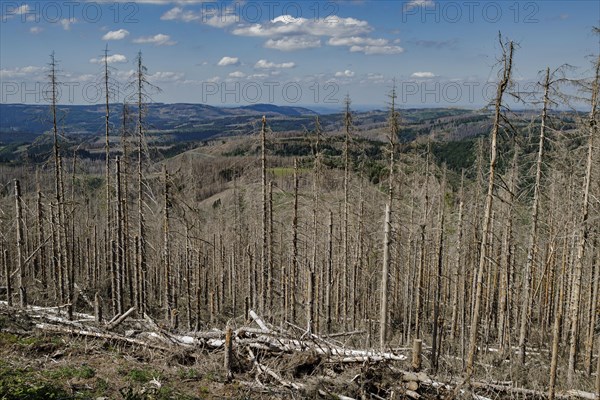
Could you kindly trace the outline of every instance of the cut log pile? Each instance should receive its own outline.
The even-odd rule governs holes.
[[[36,330],[52,333],[97,338],[133,346],[140,346],[165,352],[182,351],[200,356],[201,351],[224,351],[224,370],[227,382],[235,381],[256,391],[276,393],[284,388],[306,396],[343,399],[402,399],[451,398],[458,387],[462,399],[466,395],[470,398],[485,400],[492,398],[517,396],[530,399],[547,398],[546,393],[529,389],[513,387],[511,382],[484,382],[470,381],[469,385],[456,381],[446,383],[437,381],[423,371],[414,370],[416,365],[420,368],[420,354],[414,354],[414,348],[421,349],[420,342],[413,348],[412,359],[396,352],[386,352],[349,348],[333,339],[336,335],[322,337],[289,323],[289,329],[277,327],[267,322],[250,309],[248,314],[255,326],[249,324],[233,329],[231,323],[223,330],[216,329],[185,334],[172,332],[154,321],[147,314],[137,315],[134,307],[106,322],[98,322],[94,315],[73,312],[73,320],[68,320],[66,307],[42,307],[30,306],[24,311],[9,306],[4,302],[0,302],[0,310],[18,320],[27,322],[9,326],[0,326],[0,330],[23,334]],[[576,390],[557,394],[557,399],[595,399],[595,394]],[[293,373],[277,364],[286,354],[292,358]],[[238,379],[235,374],[248,376],[248,372],[256,374],[254,381]]]

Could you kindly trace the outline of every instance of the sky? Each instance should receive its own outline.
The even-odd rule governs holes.
[[[577,67],[570,73],[580,77],[591,74],[592,57],[600,53],[599,36],[591,31],[600,25],[600,2],[591,0],[549,1],[455,1],[429,0],[264,1],[148,0],[126,1],[20,1],[0,0],[0,103],[46,103],[48,62],[53,51],[59,66],[60,104],[92,104],[104,101],[101,84],[105,49],[108,45],[112,92],[111,102],[127,101],[133,92],[129,85],[136,66],[136,55],[141,51],[149,82],[161,89],[151,91],[153,101],[168,103],[204,103],[219,106],[231,106],[261,103],[319,108],[340,109],[347,94],[355,108],[384,108],[394,83],[401,107],[481,107],[493,97],[500,53],[499,34],[518,43],[514,58],[514,79],[520,91],[530,91],[540,78],[540,71],[568,64]]]

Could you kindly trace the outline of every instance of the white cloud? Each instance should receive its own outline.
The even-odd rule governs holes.
[[[384,46],[388,44],[388,40],[384,39],[378,39],[362,37],[353,36],[351,37],[333,37],[329,39],[328,44],[334,46],[362,46],[366,45],[373,46]]]
[[[385,46],[370,46],[372,45],[360,46],[356,45],[350,47],[350,52],[361,52],[367,55],[387,55],[400,54],[405,50],[402,47],[389,45]]]
[[[334,46],[348,46],[351,52],[361,52],[368,55],[381,54],[399,54],[404,51],[402,47],[395,45],[390,45],[388,39],[378,38],[372,38],[356,36],[350,37],[333,37],[328,40],[328,44]],[[400,43],[396,39],[393,43]]]
[[[367,75],[367,79],[370,80],[380,80],[384,79],[384,76],[382,74],[378,73],[368,73]]]
[[[119,63],[125,63],[128,61],[126,57],[126,56],[119,54],[114,54],[107,57],[106,56],[106,60],[108,64]],[[106,61],[104,56],[100,58],[93,58],[88,61],[91,63],[98,64],[102,64]]]
[[[28,4],[22,4],[21,6],[17,7],[17,8],[14,13],[14,14],[21,15],[28,13],[31,10]]]
[[[234,78],[242,78],[246,77],[246,74],[240,71],[236,71],[229,74],[229,77]]]
[[[321,47],[321,43],[320,39],[308,36],[296,36],[292,37],[284,37],[280,39],[269,39],[264,45],[264,47],[284,51],[291,51],[304,49],[315,48]]]
[[[119,29],[119,30],[107,32],[102,38],[102,40],[108,41],[109,40],[121,40],[128,36],[130,34],[128,30],[123,29]]]
[[[67,19],[65,18],[60,20],[60,23],[64,30],[68,31],[71,29],[71,25],[76,23],[78,22],[77,18],[75,18]]]
[[[264,79],[269,77],[269,74],[260,73],[258,74],[253,74],[248,76],[249,79]]]
[[[183,73],[175,72],[170,72],[166,71],[168,72],[157,72],[148,76],[148,80],[158,82],[174,82],[182,80],[184,78],[184,74]]]
[[[41,33],[43,30],[43,28],[35,26],[36,27],[31,27],[29,30],[30,33],[35,34]]]
[[[262,37],[275,37],[295,35],[329,36],[334,37],[358,35],[366,33],[372,30],[367,21],[364,21],[353,18],[330,17],[322,19],[295,18],[289,15],[283,15],[263,24],[255,24],[236,28],[231,32],[236,35]]]
[[[184,10],[183,7],[176,6],[166,12],[161,16],[161,20],[176,20],[186,22],[192,22],[196,21],[204,23],[210,26],[221,28],[229,26],[237,22],[240,22],[240,17],[235,14],[233,8],[228,7],[223,10],[213,11],[212,8],[207,8],[204,14],[188,10]],[[187,3],[181,1],[182,6]]]
[[[285,69],[289,68],[293,68],[296,66],[294,62],[287,62],[276,64],[278,63],[270,62],[264,59],[260,59],[255,65],[254,68],[259,69],[268,69],[281,68]]]
[[[239,61],[238,57],[231,57],[225,56],[216,64],[219,66],[223,66],[238,65],[240,64]]]
[[[435,76],[436,75],[431,72],[415,72],[410,76],[413,78],[434,78]]]
[[[133,40],[134,43],[145,44],[152,44],[158,46],[171,46],[177,44],[177,41],[172,41],[169,35],[163,34],[157,34],[152,36],[141,37]]]
[[[31,9],[28,4],[22,4],[16,8],[12,8],[17,4],[7,4],[5,8],[4,7],[2,8],[5,13],[3,16],[5,18],[11,18],[15,15],[25,15],[29,13]]]
[[[238,22],[240,22],[240,17],[232,13],[226,13],[220,14],[216,14],[207,18],[205,15],[202,22],[210,26],[218,28],[223,28],[229,26]]]
[[[407,2],[406,2],[404,6],[405,10],[408,10],[419,7],[431,7],[435,5],[435,2],[432,0],[411,0]]]
[[[191,11],[185,11],[180,7],[174,7],[165,13],[161,16],[161,20],[180,20],[186,22],[190,22],[198,20],[202,17],[199,15]]]
[[[26,66],[24,67],[19,67],[12,69],[0,69],[0,78],[20,78],[37,74],[43,72],[43,68],[34,66]]]
[[[335,73],[335,77],[348,77],[350,78],[354,76],[356,74],[352,71],[350,70],[346,70],[344,71],[340,71]]]

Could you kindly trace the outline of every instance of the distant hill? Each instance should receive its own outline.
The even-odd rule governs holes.
[[[202,104],[192,104],[180,103],[172,104],[154,103],[148,105],[147,119],[148,129],[158,131],[194,133],[201,133],[201,136],[212,136],[222,132],[224,125],[230,124],[237,125],[247,123],[264,115],[270,118],[311,116],[318,115],[314,111],[307,108],[258,104],[249,106],[233,107],[218,107]],[[28,142],[52,128],[49,105],[7,104],[0,104],[0,142]],[[62,105],[58,107],[59,126],[69,135],[93,135],[104,134],[104,105],[97,105]],[[118,127],[122,126],[122,104],[112,104],[110,120],[113,126]],[[137,107],[132,107],[131,112],[136,113]]]

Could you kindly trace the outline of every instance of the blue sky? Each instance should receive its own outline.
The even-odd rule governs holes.
[[[44,103],[45,69],[53,50],[60,63],[60,79],[64,84],[60,103],[86,104],[103,101],[97,85],[101,77],[103,48],[108,44],[112,78],[121,90],[113,100],[122,102],[137,52],[142,51],[150,81],[163,90],[152,97],[158,102],[182,102],[227,105],[262,103],[339,108],[344,95],[349,94],[356,106],[385,106],[387,93],[395,79],[403,106],[456,106],[477,107],[486,102],[495,73],[493,68],[499,53],[498,32],[520,44],[515,56],[515,81],[524,87],[538,79],[539,70],[567,63],[578,67],[574,74],[584,75],[590,71],[590,55],[600,53],[599,36],[592,34],[592,28],[600,25],[600,2],[588,0],[556,1],[455,1],[421,0],[397,1],[199,1],[140,0],[136,1],[18,1],[0,0],[0,53],[1,103]]]

